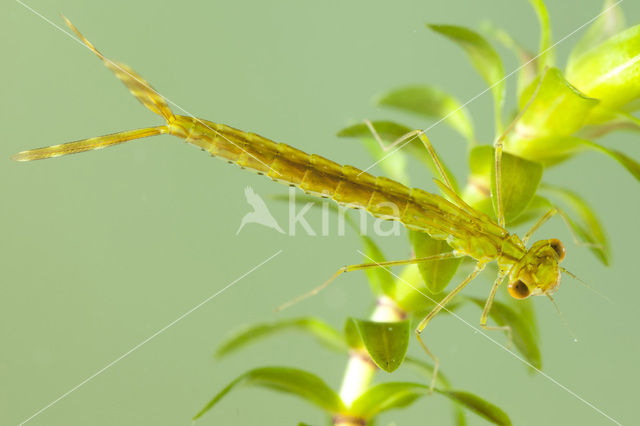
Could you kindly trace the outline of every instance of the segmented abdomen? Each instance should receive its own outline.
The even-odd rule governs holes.
[[[366,210],[375,217],[399,221],[408,228],[425,232],[437,239],[446,240],[453,246],[467,252],[466,246],[472,238],[483,238],[486,246],[499,246],[506,232],[500,226],[490,223],[479,224],[480,219],[468,213],[440,196],[415,188],[409,188],[391,179],[373,176],[354,167],[346,165],[342,166],[320,156],[303,152],[283,143],[277,143],[256,134],[243,132],[228,126],[190,117],[176,116],[176,120],[170,124],[170,133],[202,148],[214,156],[223,158],[240,166],[268,176],[277,181],[296,186],[309,194],[332,199],[341,205]]]

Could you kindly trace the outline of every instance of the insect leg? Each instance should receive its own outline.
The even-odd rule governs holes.
[[[419,342],[425,351],[434,361],[434,370],[430,386],[430,392],[432,392],[436,381],[439,364],[439,360],[428,348],[420,336],[422,332],[433,317],[452,299],[467,285],[485,268],[486,263],[482,262],[478,262],[474,270],[456,287],[439,302],[420,323],[415,330],[416,336]]]
[[[404,141],[412,139],[417,136],[421,141],[427,150],[435,167],[435,168],[447,187],[455,193],[455,189],[451,184],[446,171],[432,145],[422,130],[414,130],[403,135],[390,144],[385,146],[381,138],[372,123],[368,120],[363,120],[372,134],[383,150],[383,151],[387,151]]]
[[[504,209],[502,197],[502,170],[501,166],[504,143],[505,139],[513,130],[518,122],[528,109],[537,95],[546,74],[546,68],[540,76],[537,84],[532,96],[510,124],[494,143],[495,180],[497,212],[498,220],[500,226],[505,226]]]
[[[557,207],[554,207],[540,218],[531,228],[525,235],[522,240],[525,245],[535,231],[536,231],[548,220],[557,214],[560,216],[570,232],[574,242],[578,246],[598,248],[603,248],[601,244],[593,243],[582,241],[576,233],[574,229],[571,225],[571,221],[564,211]]]
[[[337,270],[329,279],[319,286],[310,291],[295,298],[279,306],[275,311],[280,311],[289,307],[301,301],[317,294],[342,274],[348,272],[373,268],[415,264],[427,261],[442,260],[451,258],[460,257],[460,255],[453,252],[448,252],[426,257],[391,261],[350,265],[344,266]]]
[[[449,180],[445,169],[440,161],[438,156],[435,150],[422,129],[418,131],[418,136],[427,150],[431,158],[443,181],[448,188],[455,193],[455,189],[451,184]]]
[[[533,234],[547,221],[552,217],[559,212],[557,208],[554,207],[539,219],[527,232],[524,236],[522,240],[523,243],[526,244]]]
[[[489,315],[497,290],[499,287],[508,271],[504,270],[501,270],[492,286],[489,296],[486,302],[481,315],[480,325],[483,329],[488,330],[501,330],[506,331],[507,335],[507,347],[511,347],[512,341],[512,334],[511,327],[507,325],[505,326],[487,326],[487,322]]]

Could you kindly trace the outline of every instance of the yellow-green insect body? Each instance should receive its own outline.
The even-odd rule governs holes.
[[[481,318],[481,325],[485,327],[491,305],[498,287],[505,277],[509,277],[509,293],[514,297],[520,299],[533,295],[549,295],[558,288],[560,280],[560,262],[564,257],[564,246],[556,239],[537,241],[528,251],[525,246],[533,231],[556,212],[550,212],[538,221],[522,240],[499,224],[505,222],[500,212],[501,201],[498,195],[499,223],[470,206],[457,195],[449,183],[445,173],[440,172],[444,182],[436,181],[446,198],[420,189],[408,187],[385,177],[376,177],[351,166],[338,164],[317,155],[308,154],[283,143],[277,143],[254,133],[249,133],[207,120],[174,114],[165,101],[151,86],[128,66],[107,59],[65,18],[67,24],[81,39],[126,86],[142,104],[165,119],[166,125],[122,132],[79,141],[20,152],[12,158],[17,161],[31,161],[103,148],[136,139],[163,134],[171,134],[211,154],[289,185],[293,185],[310,194],[331,199],[342,205],[367,211],[376,217],[398,221],[408,228],[428,234],[435,239],[445,240],[454,251],[427,258],[348,266],[341,268],[329,281],[309,294],[314,294],[343,272],[383,266],[388,266],[467,256],[477,261],[475,270],[442,300],[437,305],[418,327],[417,332],[420,342],[424,346],[419,334],[434,315],[492,261],[497,261],[500,273],[493,285]],[[443,170],[425,134],[418,131],[415,135],[421,138],[438,168]]]

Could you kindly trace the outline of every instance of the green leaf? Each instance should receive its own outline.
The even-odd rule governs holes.
[[[638,180],[640,181],[640,164],[636,161],[624,154],[616,150],[610,149],[596,143],[589,141],[582,141],[587,144],[589,148],[604,153],[620,163],[630,173]]]
[[[426,24],[429,28],[441,34],[455,42],[464,49],[473,65],[491,89],[494,101],[494,110],[495,116],[496,134],[502,133],[502,110],[504,99],[505,86],[504,81],[504,69],[500,57],[491,45],[481,36],[475,32],[461,26]]]
[[[523,322],[527,324],[535,342],[539,342],[539,338],[536,315],[534,308],[534,304],[531,298],[518,300],[510,297],[506,300],[508,300],[511,305],[512,309],[516,311]]]
[[[439,293],[444,290],[455,274],[462,258],[453,258],[442,260],[426,261],[418,264],[418,267],[427,289],[432,293]],[[448,253],[453,250],[444,240],[437,240],[422,232],[414,231],[408,231],[410,240],[415,253],[416,258],[426,257],[438,254]]]
[[[330,413],[345,412],[345,407],[339,396],[321,379],[314,374],[298,369],[282,367],[264,367],[251,370],[243,374],[234,380],[215,396],[194,416],[193,420],[198,419],[214,406],[227,394],[236,387],[243,386],[260,386],[295,395],[320,408]]]
[[[389,382],[377,385],[371,388],[354,401],[350,410],[350,414],[359,417],[369,419],[385,411],[397,408],[405,408],[421,397],[429,394],[429,387],[423,384],[407,382]],[[512,425],[506,413],[496,406],[477,396],[467,392],[451,390],[441,390],[436,388],[435,391],[462,405],[492,423],[498,425]]]
[[[625,109],[626,105],[632,103],[640,98],[640,25],[636,25],[612,37],[595,47],[587,51],[569,65],[566,72],[567,80],[587,95],[601,101],[598,110],[594,110],[589,119],[589,123],[598,123],[612,111]]]
[[[389,107],[417,114],[423,117],[432,118],[442,120],[472,143],[475,139],[472,120],[468,110],[461,105],[457,99],[445,92],[432,86],[424,85],[419,86],[409,86],[396,89],[381,96],[378,101],[378,105]]]
[[[331,326],[319,319],[311,317],[287,319],[272,322],[255,324],[235,334],[222,343],[216,352],[215,357],[222,358],[257,341],[280,333],[292,330],[299,331],[310,335],[315,338],[318,342],[330,349],[343,352],[347,349],[345,342],[341,334]]]
[[[391,144],[403,136],[412,131],[407,127],[391,121],[373,121],[372,124],[378,133],[381,139],[387,143]],[[439,173],[428,152],[425,146],[417,137],[404,141],[397,146],[405,149],[429,168],[434,176],[439,177]],[[361,123],[344,128],[336,135],[340,137],[368,139],[368,145],[373,141],[379,146],[373,137],[368,127],[365,123]],[[450,181],[456,191],[458,187],[456,179],[444,162],[440,158],[440,161]],[[386,158],[394,157],[397,154],[394,154]],[[386,159],[379,164],[383,164],[388,160]]]
[[[518,104],[521,110],[531,101],[526,111],[519,120],[515,128],[515,134],[504,144],[510,152],[518,152],[520,140],[525,139],[533,140],[550,136],[570,136],[583,126],[588,115],[594,107],[598,104],[598,100],[587,97],[566,81],[559,69],[552,68],[546,71],[540,84],[540,77],[536,78],[523,93]],[[535,93],[535,99],[530,99]]]
[[[609,245],[606,236],[598,218],[590,206],[577,194],[567,189],[555,186],[545,184],[540,187],[544,192],[549,194],[560,200],[571,209],[563,212],[565,218],[573,233],[583,242],[592,245],[590,248],[593,253],[603,264],[609,265],[610,255]]]
[[[369,419],[385,411],[397,408],[404,408],[410,405],[422,396],[428,395],[429,391],[429,387],[418,383],[400,382],[389,382],[379,384],[369,389],[353,402],[349,414],[366,419]]]
[[[506,223],[511,223],[528,207],[535,194],[543,172],[543,165],[503,152],[501,169],[502,175],[502,200]],[[479,185],[486,185],[488,180],[491,190],[491,197],[493,201],[494,211],[497,211],[496,201],[494,149],[490,146],[485,145],[474,148],[470,153],[470,169],[472,181]],[[487,170],[491,170],[491,179],[488,178]]]
[[[549,136],[536,139],[521,139],[515,144],[508,145],[508,151],[513,154],[526,159],[537,162],[547,167],[557,164],[583,151],[589,149],[589,142],[579,138],[571,136]]]
[[[467,392],[450,390],[442,390],[436,389],[437,392],[447,397],[460,403],[470,410],[474,412],[490,422],[497,425],[505,425],[507,426],[512,424],[507,414],[498,407],[475,395]]]
[[[373,361],[384,371],[391,372],[395,370],[402,364],[408,347],[410,335],[410,324],[408,320],[397,322],[376,322],[367,320],[353,319],[355,323],[366,349]]]
[[[539,176],[542,172],[540,165],[535,162],[527,162],[521,158],[503,152],[502,168],[503,174],[503,183],[509,174],[504,171],[515,169],[517,178],[527,183],[516,190],[513,202],[507,200],[505,191],[503,200],[507,225],[513,225],[523,223],[535,216],[546,207],[546,212],[551,208],[550,204],[546,203],[535,196],[535,191],[539,180]],[[469,154],[469,167],[470,173],[469,180],[470,184],[465,188],[464,199],[477,210],[491,217],[496,217],[494,208],[495,192],[495,177],[492,176],[495,162],[493,147],[486,145],[482,145],[472,149]],[[533,180],[528,180],[526,173],[530,170]],[[509,186],[517,184],[515,182],[510,182]],[[521,164],[525,164],[523,168],[519,168]],[[517,198],[518,191],[522,191]]]
[[[537,369],[541,369],[541,356],[535,332],[533,328],[515,311],[510,307],[500,301],[494,300],[490,313],[490,317],[500,326],[507,325],[511,327],[511,332],[514,345],[525,358],[530,363]],[[486,302],[483,298],[466,297],[482,309]]]
[[[537,60],[539,73],[543,70],[546,66],[553,66],[554,62],[554,56],[552,48],[552,44],[551,31],[549,17],[546,7],[543,0],[529,0],[535,11],[538,18],[540,29],[540,33],[539,52]]]
[[[621,31],[625,28],[625,20],[623,12],[617,0],[605,0],[602,11],[603,12],[591,25],[580,40],[574,46],[568,60],[568,68],[572,68],[577,60],[585,53]]]

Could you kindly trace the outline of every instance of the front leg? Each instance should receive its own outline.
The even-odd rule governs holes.
[[[508,271],[504,270],[501,270],[492,286],[489,296],[486,302],[481,316],[480,325],[483,329],[488,330],[501,330],[506,331],[507,335],[507,346],[509,349],[512,345],[512,331],[510,325],[500,326],[488,326],[487,322],[494,299],[498,289]]]

